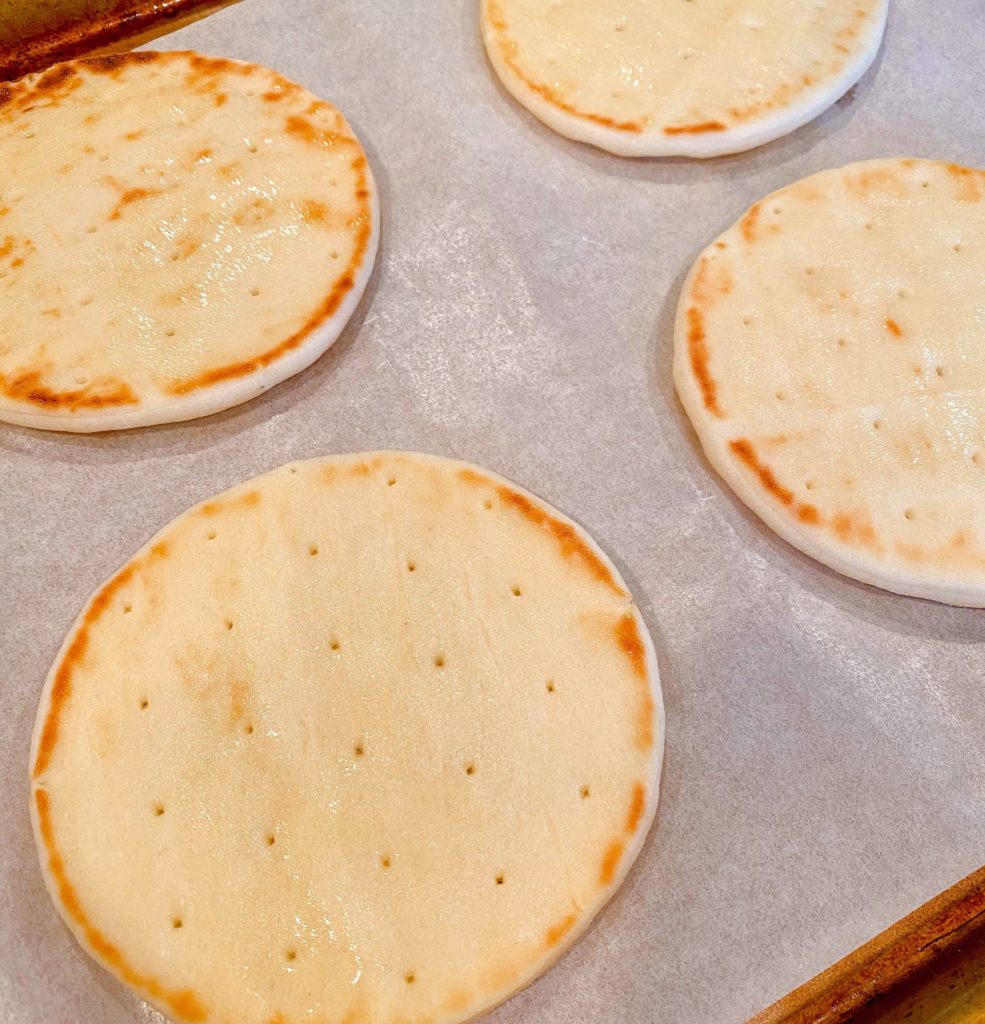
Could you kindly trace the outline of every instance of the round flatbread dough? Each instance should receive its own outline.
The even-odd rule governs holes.
[[[985,171],[909,158],[858,163],[805,178],[757,203],[699,257],[683,289],[676,322],[674,372],[677,389],[710,461],[744,502],[790,543],[844,574],[889,590],[961,605],[985,605]]]
[[[747,150],[779,138],[815,118],[860,79],[879,51],[889,0],[603,0],[482,0],[482,31],[488,55],[503,84],[518,101],[558,133],[624,156],[673,156],[710,157]]]
[[[500,477],[464,463],[403,452],[326,458],[285,466],[203,503],[174,520],[92,597],[66,639],[43,692],[32,752],[32,811],[44,874],[57,908],[86,951],[175,1020],[246,1024],[459,1022],[488,1009],[537,976],[579,935],[621,882],[642,844],[656,805],[663,723],[656,663],[648,633],[620,575],[587,535],[548,505]]]
[[[261,66],[181,52],[139,52],[63,63],[0,88],[0,420],[55,430],[96,431],[191,419],[246,401],[311,364],[339,335],[369,280],[376,249],[379,218],[374,184],[365,154],[341,114],[300,86]]]

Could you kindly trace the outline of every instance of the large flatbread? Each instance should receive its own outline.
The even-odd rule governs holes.
[[[985,605],[985,171],[911,158],[857,163],[806,178],[763,199],[700,255],[683,289],[676,326],[674,371],[677,389],[710,461],[745,503],[790,543],[846,575],[893,591],[961,605]]]
[[[0,87],[0,419],[35,427],[77,431],[113,429],[194,418],[246,401],[310,364],[335,340],[360,299],[372,269],[378,234],[377,194],[364,152],[341,113],[300,86],[261,66],[191,53],[135,53],[68,62]]]
[[[530,981],[572,943],[616,889],[638,853],[655,809],[664,730],[654,649],[630,594],[609,560],[578,527],[538,499],[494,474],[463,463],[411,454],[377,452],[285,465],[178,516],[92,597],[66,639],[43,692],[32,752],[32,811],[44,874],[55,905],[83,947],[126,984],[176,1020],[244,1024],[458,1022],[480,1013]]]
[[[861,78],[879,49],[888,10],[888,0],[615,0],[482,0],[482,30],[488,55],[503,84],[518,101],[558,133],[625,156],[673,156],[709,157],[750,149],[785,135],[816,117]]]

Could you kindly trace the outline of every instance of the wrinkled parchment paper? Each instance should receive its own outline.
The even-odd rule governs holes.
[[[855,159],[906,154],[985,164],[985,11],[980,0],[895,0],[883,53],[858,87],[815,123],[755,153],[707,162],[630,162],[564,141],[509,100],[484,61],[476,23],[476,1],[248,0],[154,44],[160,48],[194,48],[271,65],[341,106],[365,143],[380,185],[384,219],[380,259],[362,306],[336,346],[312,368],[252,403],[190,424],[85,438],[0,426],[0,1016],[1,1024],[116,1024],[160,1020],[82,955],[51,908],[38,871],[27,809],[28,743],[44,675],[85,597],[162,525],[200,498],[290,459],[382,447],[418,449],[478,461],[535,491],[586,526],[630,581],[657,645],[668,715],[665,773],[657,822],[627,884],[587,935],[546,977],[491,1015],[490,1024],[701,1024],[742,1021],[985,860],[985,614],[894,596],[843,579],[787,547],[732,498],[703,459],[671,388],[671,322],[678,291],[693,256],[755,200],[793,179]]]

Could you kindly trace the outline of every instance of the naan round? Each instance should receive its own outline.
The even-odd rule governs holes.
[[[684,287],[676,322],[674,372],[678,392],[710,461],[741,499],[788,542],[842,573],[889,590],[959,605],[985,606],[985,260],[985,172],[946,163],[912,159],[887,159],[854,164],[808,177],[763,199],[700,255]]]
[[[117,429],[194,418],[246,401],[309,365],[336,340],[366,287],[376,252],[379,214],[372,174],[361,146],[338,110],[268,68],[190,52],[140,52],[65,62],[0,87],[0,419],[32,427],[73,431]]]
[[[490,472],[464,463],[408,453],[368,453],[290,464],[225,492],[177,517],[93,595],[67,637],[43,692],[32,752],[32,812],[44,875],[57,908],[82,946],[118,978],[175,1020],[221,1024],[450,1024],[478,1015],[533,979],[573,942],[617,888],[640,849],[655,809],[664,731],[653,645],[630,593],[611,562],[579,527],[537,498]]]
[[[593,0],[482,0],[482,30],[489,59],[510,94],[558,133],[624,156],[672,156],[709,157],[747,150],[779,138],[818,116],[861,78],[879,50],[887,15],[889,0]]]

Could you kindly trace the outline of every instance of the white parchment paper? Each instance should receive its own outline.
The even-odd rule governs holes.
[[[892,596],[838,577],[777,540],[727,492],[703,459],[670,385],[671,327],[678,289],[695,254],[762,194],[822,168],[881,155],[914,155],[985,165],[985,12],[981,0],[894,0],[884,52],[857,88],[811,126],[752,154],[708,162],[630,162],[564,141],[509,100],[483,59],[474,0],[247,0],[155,44],[158,48],[194,48],[270,65],[336,103],[348,115],[370,154],[383,197],[383,236],[376,274],[356,316],[334,348],[311,369],[248,405],[195,423],[103,436],[47,435],[0,424],[0,1023],[5,1024],[115,1024],[158,1019],[82,955],[51,908],[38,870],[27,810],[28,743],[44,675],[85,597],[166,521],[205,496],[293,458],[385,447],[418,449],[480,462],[535,491],[586,526],[630,581],[657,644],[668,714],[665,776],[656,827],[625,887],[578,946],[550,974],[490,1016],[491,1024],[700,1024],[742,1021],[985,860],[985,614]]]

